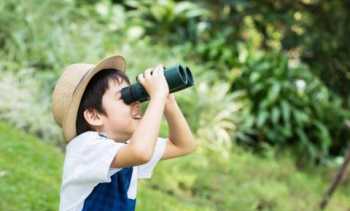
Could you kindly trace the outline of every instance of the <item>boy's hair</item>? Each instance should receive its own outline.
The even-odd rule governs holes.
[[[86,109],[91,110],[95,110],[100,113],[107,115],[102,105],[102,97],[109,87],[109,81],[114,80],[121,84],[124,79],[130,86],[130,81],[126,74],[122,71],[117,69],[103,69],[93,77],[87,86],[82,97],[79,107],[77,117],[76,125],[77,131],[77,135],[93,129],[88,123],[85,119],[83,114]]]

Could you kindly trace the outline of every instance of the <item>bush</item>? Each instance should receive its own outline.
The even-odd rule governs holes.
[[[345,126],[345,121],[349,116],[349,112],[342,108],[342,100],[330,91],[316,78],[312,75],[306,67],[288,60],[286,56],[280,54],[272,53],[262,56],[254,55],[247,58],[241,69],[233,70],[238,71],[239,76],[232,86],[232,90],[246,90],[248,96],[252,103],[251,109],[246,118],[254,132],[250,133],[246,136],[237,137],[242,142],[266,143],[285,147],[294,146],[301,159],[307,157],[314,161],[316,160],[321,161],[329,156],[331,147],[337,148],[334,152],[339,155],[342,149],[336,147],[345,145],[346,141]]]
[[[38,136],[49,142],[57,144],[63,144],[63,138],[59,128],[55,123],[51,111],[51,104],[50,100],[41,90],[42,86],[33,76],[33,70],[27,69],[21,69],[16,74],[0,70],[0,120],[8,122],[15,126]]]

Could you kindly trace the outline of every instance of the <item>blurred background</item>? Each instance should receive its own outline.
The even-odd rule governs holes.
[[[138,193],[137,210],[191,211],[245,210],[302,211],[317,210],[321,200],[343,162],[349,145],[350,131],[346,124],[350,117],[350,0],[272,0],[258,1],[238,0],[198,1],[152,0],[0,0],[0,211],[49,211],[58,210],[59,194],[64,155],[64,143],[61,131],[54,122],[51,112],[51,94],[57,79],[66,65],[79,62],[94,63],[111,54],[120,53],[126,57],[128,73],[133,83],[137,74],[149,67],[161,63],[166,65],[183,64],[190,67],[195,78],[195,86],[175,94],[178,102],[200,146],[196,152],[186,157],[160,162],[151,180],[141,182]],[[348,171],[330,200],[326,210],[350,211],[350,176]],[[168,133],[168,126],[163,118],[160,136],[165,137]]]

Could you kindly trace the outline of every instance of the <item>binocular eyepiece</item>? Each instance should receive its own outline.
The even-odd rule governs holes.
[[[165,68],[164,73],[167,82],[168,84],[170,94],[171,93],[187,88],[193,86],[194,82],[192,74],[190,70],[187,66],[177,65],[176,65],[169,68]],[[122,89],[121,92],[121,96],[123,100],[126,104],[130,104],[136,101],[143,102],[147,100],[149,100],[149,96],[147,92],[142,85],[138,82],[135,83]]]

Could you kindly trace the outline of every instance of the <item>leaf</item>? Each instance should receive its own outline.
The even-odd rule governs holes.
[[[274,82],[270,90],[269,91],[267,98],[267,100],[269,103],[269,105],[273,104],[277,99],[279,95],[281,88],[280,84],[276,82]]]
[[[271,117],[273,123],[276,124],[279,122],[280,114],[280,110],[276,107],[275,106],[272,110]]]
[[[282,115],[286,125],[287,124],[290,122],[290,116],[291,112],[290,110],[290,106],[288,102],[284,100],[282,100],[280,106],[282,110]]]
[[[320,140],[320,145],[323,152],[326,153],[330,145],[332,140],[328,129],[322,122],[316,121],[314,124],[317,128],[319,132],[317,133]]]
[[[300,126],[302,126],[308,122],[310,120],[308,115],[304,112],[299,110],[294,110],[293,112],[296,123]]]
[[[268,117],[268,115],[269,113],[265,111],[261,111],[263,112],[258,113],[257,121],[256,123],[258,127],[262,127],[265,123]]]
[[[296,132],[297,132],[298,137],[300,138],[301,148],[306,151],[311,158],[316,158],[317,153],[316,152],[315,148],[311,142],[310,141],[308,137],[305,133],[301,128],[298,128]]]

